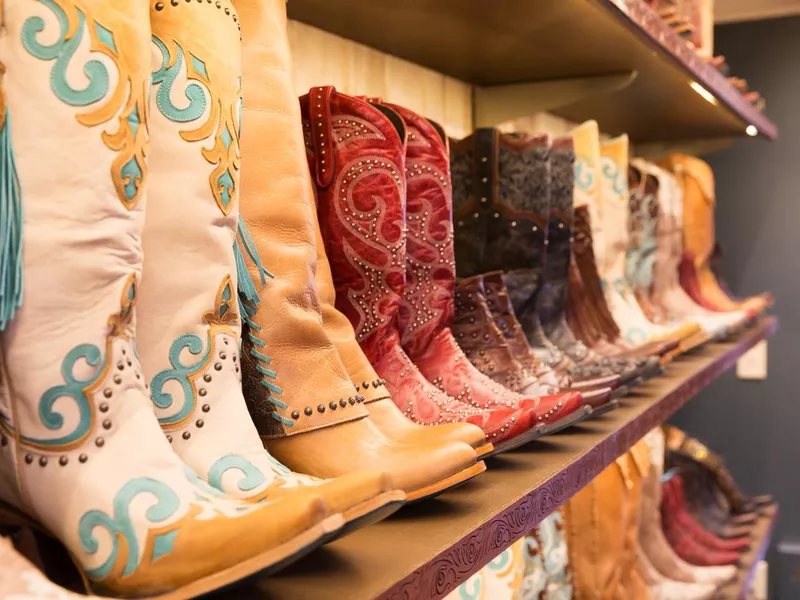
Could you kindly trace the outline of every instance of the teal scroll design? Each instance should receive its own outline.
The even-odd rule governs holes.
[[[172,517],[179,510],[181,503],[177,494],[166,484],[151,478],[137,478],[126,483],[116,495],[113,502],[113,517],[100,510],[92,510],[85,513],[81,518],[78,525],[78,534],[83,551],[94,556],[99,550],[99,543],[95,535],[95,529],[102,528],[109,534],[112,546],[110,554],[100,567],[85,570],[90,579],[101,580],[107,577],[119,559],[120,549],[120,536],[125,539],[127,550],[123,575],[128,576],[135,572],[140,563],[139,552],[139,541],[134,523],[129,513],[131,503],[139,496],[145,494],[151,495],[156,501],[145,513],[146,520],[152,524],[161,523]],[[152,560],[159,559],[170,552],[178,530],[157,536],[154,546]]]
[[[211,345],[210,337],[204,349],[203,341],[198,336],[191,334],[180,335],[172,344],[169,353],[169,359],[172,369],[162,371],[153,377],[151,384],[151,395],[153,403],[159,408],[164,409],[170,408],[174,402],[172,394],[163,391],[164,385],[169,381],[177,381],[181,386],[183,393],[183,404],[177,414],[171,416],[159,417],[159,423],[169,425],[181,422],[190,415],[196,404],[196,399],[191,378],[204,369],[208,363]],[[181,361],[181,354],[185,348],[191,355],[200,358],[196,361],[186,364]]]
[[[594,184],[594,170],[588,167],[587,162],[583,159],[578,158],[575,163],[575,184],[580,188],[584,190],[590,189]]]
[[[266,481],[264,474],[254,465],[250,461],[239,455],[230,454],[220,458],[214,463],[209,471],[208,482],[212,487],[224,492],[222,481],[223,477],[228,471],[235,470],[242,473],[245,476],[237,482],[237,487],[242,492],[250,492],[256,489]]]
[[[189,83],[183,91],[189,103],[185,108],[179,108],[174,105],[170,96],[173,84],[181,71],[185,58],[182,50],[178,45],[175,63],[169,68],[170,53],[165,44],[154,35],[152,39],[161,52],[162,58],[162,66],[152,74],[152,83],[159,86],[156,95],[156,104],[163,115],[174,122],[185,123],[199,119],[205,111],[207,105],[206,94],[202,86],[195,82]]]
[[[75,443],[89,433],[92,420],[92,409],[85,390],[96,382],[104,371],[106,363],[99,348],[90,344],[82,344],[72,349],[63,360],[61,367],[61,373],[65,383],[49,388],[40,398],[38,410],[41,422],[48,429],[58,432],[64,425],[64,416],[54,410],[54,404],[60,398],[69,397],[74,400],[79,412],[79,420],[74,430],[63,436],[53,439],[47,439],[21,436],[22,442],[53,448]],[[75,365],[81,359],[96,370],[86,379],[81,379],[74,374]]]
[[[21,35],[22,43],[27,52],[36,58],[47,61],[55,60],[51,73],[51,89],[59,99],[71,106],[87,106],[100,101],[109,91],[109,77],[108,70],[102,62],[93,59],[86,62],[83,68],[83,72],[89,82],[84,89],[76,89],[66,80],[66,72],[83,38],[85,26],[85,17],[81,11],[77,9],[78,25],[73,36],[67,39],[69,23],[66,14],[53,0],[37,0],[52,11],[58,20],[60,31],[58,39],[50,45],[41,44],[38,40],[38,35],[45,29],[45,22],[41,17],[33,16],[27,19],[23,25]],[[107,38],[104,43],[108,44]]]
[[[624,195],[627,191],[627,173],[621,173],[618,165],[613,161],[604,157],[602,160],[602,173],[605,178],[611,182],[614,192],[620,195]]]

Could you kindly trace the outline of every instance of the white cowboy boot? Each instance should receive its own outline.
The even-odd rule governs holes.
[[[101,0],[20,0],[5,4],[0,39],[0,61],[4,64],[1,190],[17,189],[13,202],[22,207],[24,303],[0,336],[0,519],[4,525],[32,525],[61,540],[69,551],[91,590],[117,596],[144,596],[170,593],[170,598],[189,598],[282,565],[323,541],[342,521],[341,516],[326,520],[325,503],[317,496],[299,495],[260,505],[243,503],[208,486],[176,456],[160,429],[147,396],[134,339],[136,289],[142,263],[141,246],[147,178],[151,37],[147,1],[109,2]],[[17,249],[5,242],[0,253],[16,256]],[[207,7],[182,5],[184,11]]]
[[[241,388],[240,342],[242,321],[237,297],[237,278],[250,279],[246,269],[237,274],[237,265],[244,265],[236,240],[239,210],[241,78],[241,44],[237,14],[231,5],[169,6],[164,3],[150,8],[154,60],[149,165],[149,203],[143,237],[144,265],[137,317],[137,336],[144,369],[157,416],[175,452],[211,486],[229,494],[253,501],[279,497],[300,486],[324,497],[330,510],[362,525],[392,513],[405,499],[402,491],[394,490],[387,473],[358,471],[331,482],[293,474],[267,453],[249,414]]]

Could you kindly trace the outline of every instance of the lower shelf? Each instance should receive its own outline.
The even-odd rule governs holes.
[[[666,375],[637,388],[634,394],[623,399],[621,408],[596,419],[488,461],[488,471],[467,484],[436,499],[405,508],[386,521],[370,526],[320,549],[278,575],[226,594],[226,598],[277,600],[315,600],[320,597],[353,600],[380,599],[437,599],[445,596],[565,502],[655,426],[661,424],[692,397],[735,364],[740,355],[777,330],[777,318],[766,317],[728,343],[707,346],[670,364]]]
[[[753,542],[751,548],[741,559],[741,565],[736,579],[719,591],[714,600],[748,600],[750,589],[753,583],[758,563],[764,559],[769,548],[774,530],[777,523],[779,512],[778,505],[771,507],[766,514],[760,517],[755,526],[752,538]]]

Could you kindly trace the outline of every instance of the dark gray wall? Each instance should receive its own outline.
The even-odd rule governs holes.
[[[724,251],[724,276],[736,294],[745,295],[771,289],[777,300],[773,313],[780,317],[780,330],[769,342],[768,380],[757,382],[740,381],[731,372],[692,401],[674,418],[674,423],[692,433],[723,454],[736,478],[747,493],[773,493],[781,504],[782,514],[772,547],[783,538],[800,539],[800,17],[728,25],[716,28],[715,53],[725,55],[735,75],[744,78],[767,99],[767,114],[779,125],[778,141],[744,140],[729,149],[707,157],[715,172],[718,207],[716,217],[717,237]],[[774,554],[770,555],[771,582],[778,585],[780,563]],[[799,597],[779,596],[774,585],[771,599],[795,600]]]

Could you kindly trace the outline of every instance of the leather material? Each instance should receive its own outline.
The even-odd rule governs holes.
[[[646,434],[644,439],[649,444],[651,455],[651,471],[645,482],[643,493],[642,522],[639,539],[643,550],[653,565],[664,575],[674,580],[683,582],[710,583],[718,586],[728,582],[736,576],[737,570],[735,566],[709,567],[700,567],[689,564],[677,555],[665,537],[662,525],[660,508],[661,502],[661,480],[664,470],[664,456],[665,444],[663,431],[659,427]]]
[[[410,389],[405,407],[408,413],[401,411],[390,392],[384,379],[380,378],[356,340],[352,324],[335,306],[335,291],[330,267],[321,236],[314,206],[315,213],[317,260],[315,275],[325,330],[336,348],[358,393],[364,396],[373,422],[391,439],[413,445],[421,444],[426,445],[436,441],[461,441],[476,449],[486,444],[486,436],[481,428],[470,423],[444,423],[434,427],[424,427],[418,423],[439,423],[439,419],[453,419],[434,404],[434,400],[441,397],[437,389],[423,383],[421,396],[415,396]],[[426,391],[431,394],[429,413],[424,405]],[[469,418],[479,421],[482,417],[474,415]],[[453,403],[448,397],[445,402]]]
[[[293,470],[322,478],[335,477],[363,468],[389,472],[395,486],[407,493],[416,492],[450,478],[475,464],[475,452],[466,444],[448,443],[413,446],[391,440],[372,422],[324,328],[314,277],[316,256],[313,202],[302,134],[300,108],[291,86],[285,4],[275,0],[275,7],[252,2],[242,14],[245,42],[243,53],[243,97],[242,126],[251,133],[242,140],[242,154],[253,168],[245,170],[242,177],[241,212],[258,252],[274,277],[263,283],[257,266],[248,266],[261,301],[251,320],[257,327],[249,331],[243,353],[254,343],[272,362],[262,366],[276,373],[272,381],[281,388],[280,401],[287,404],[281,415],[295,422],[293,426],[274,427],[269,393],[275,393],[255,380],[253,364],[243,363],[246,396],[259,433],[273,456]],[[276,155],[268,139],[279,136],[283,149]]]
[[[565,535],[564,517],[561,510],[556,510],[545,518],[536,529],[524,537],[527,558],[522,585],[522,598],[545,598],[551,600],[569,600],[574,597],[573,576]]]
[[[202,149],[229,138],[230,156],[239,157],[239,130],[233,117],[240,101],[241,64],[238,55],[229,53],[231,47],[240,47],[238,25],[231,19],[222,27],[215,11],[197,11],[187,14],[156,9],[150,17],[154,36],[167,46],[174,40],[205,65],[209,92],[222,107],[220,121],[206,138],[188,142],[184,134],[202,125],[202,113],[197,122],[175,121],[166,101],[157,104],[151,116],[150,197],[143,236],[144,265],[137,324],[138,345],[156,414],[176,454],[209,484],[230,495],[256,501],[301,493],[298,488],[307,488],[310,494],[325,496],[329,509],[339,514],[393,489],[390,478],[384,473],[357,472],[330,482],[292,473],[267,453],[248,412],[241,387],[240,349],[242,319],[236,299],[237,269],[234,249],[239,214],[237,161],[209,164]],[[182,386],[174,355],[177,349],[179,358],[199,356]],[[226,196],[217,196],[213,178],[221,165],[230,178]],[[157,98],[166,83],[161,82],[153,88]],[[175,195],[176,186],[183,192]]]
[[[317,172],[316,187],[321,233],[329,251],[327,256],[338,256],[330,264],[337,293],[336,306],[353,324],[357,341],[378,372],[387,382],[395,402],[407,417],[427,425],[465,421],[479,425],[491,442],[501,442],[533,427],[533,415],[521,413],[515,408],[486,413],[442,392],[428,382],[400,346],[397,316],[406,280],[405,192],[405,152],[406,124],[396,112],[386,107],[376,108],[365,102],[338,93],[332,88],[315,88],[300,100],[305,120],[307,155],[312,171]],[[322,169],[335,169],[337,180],[328,187],[323,187]],[[337,139],[332,151],[318,142],[331,136]],[[332,254],[329,246],[335,243],[345,251]],[[348,204],[343,209],[341,199]]]
[[[479,275],[458,280],[455,295],[456,316],[453,322],[453,333],[459,345],[476,368],[505,387],[514,391],[544,394],[557,392],[557,388],[540,385],[535,376],[523,368],[513,355],[505,338],[493,319],[486,300],[482,276]]]
[[[505,282],[505,276],[500,270],[483,275],[484,288],[486,292],[486,299],[494,320],[505,337],[513,356],[528,370],[532,371],[540,383],[564,389],[577,389],[582,390],[604,388],[617,388],[620,384],[620,379],[618,375],[595,377],[589,376],[580,380],[573,380],[566,374],[557,372],[546,365],[538,358],[530,347],[520,324],[516,318]]]
[[[460,280],[456,294],[456,300],[458,319],[456,336],[470,360],[486,368],[488,377],[490,373],[519,373],[521,367],[511,356],[502,334],[493,322],[484,294],[482,277],[477,276]],[[544,389],[545,393],[535,396],[523,397],[518,401],[521,407],[535,410],[537,422],[548,423],[557,421],[573,412],[583,405],[582,395],[576,392],[556,393]]]
[[[707,163],[698,158],[677,154],[673,154],[660,163],[676,176],[682,187],[684,210],[684,238],[687,252],[691,254],[696,272],[698,285],[701,293],[711,304],[723,310],[743,310],[758,313],[762,312],[772,303],[769,294],[738,301],[730,298],[719,285],[711,270],[710,262],[715,243],[714,224],[714,211],[716,202],[713,172]]]
[[[225,571],[239,569],[240,578],[251,575],[318,541],[313,535],[287,554],[283,547],[320,525],[328,514],[320,497],[304,495],[257,505],[236,500],[208,486],[173,452],[154,415],[135,342],[135,315],[142,264],[142,236],[148,180],[149,94],[153,45],[148,2],[83,2],[4,4],[4,34],[0,43],[0,60],[4,66],[3,92],[20,187],[24,192],[24,304],[0,339],[0,497],[4,526],[33,521],[63,543],[94,592],[116,596],[158,596],[211,577],[222,586],[238,579]],[[212,13],[227,35],[234,22],[212,7],[193,5],[184,16]],[[187,67],[175,62],[176,77]]]
[[[567,503],[564,511],[570,560],[574,573],[575,597],[620,600],[628,598],[648,598],[649,594],[644,581],[638,571],[638,550],[636,542],[639,520],[642,473],[632,452],[620,457]],[[646,445],[641,452],[647,454]]]
[[[515,394],[479,371],[468,360],[454,339],[450,328],[454,315],[453,298],[455,282],[455,260],[452,239],[452,204],[447,137],[429,121],[402,107],[387,105],[398,113],[405,122],[409,137],[406,149],[407,199],[406,221],[407,225],[406,282],[401,299],[398,322],[402,346],[426,378],[450,396],[479,409],[534,409],[536,421],[545,422],[557,420],[580,407],[579,395],[543,399]],[[517,418],[524,421],[528,416],[521,414]]]

